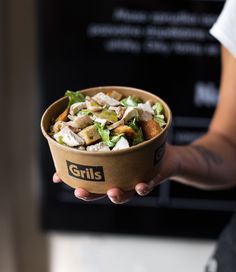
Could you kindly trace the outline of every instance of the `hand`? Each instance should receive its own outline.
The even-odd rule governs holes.
[[[122,204],[128,202],[134,195],[136,191],[140,196],[144,196],[150,193],[154,188],[167,179],[174,175],[178,167],[178,155],[176,151],[174,146],[167,144],[166,149],[161,165],[160,169],[158,173],[152,181],[148,182],[141,182],[136,185],[134,190],[130,191],[123,191],[118,188],[112,188],[107,191],[107,197],[108,196],[111,201],[116,204]],[[106,196],[106,194],[103,195],[99,194],[90,193],[82,188],[77,188],[74,192],[75,197],[87,201],[91,201],[103,198]],[[61,181],[55,172],[53,178],[53,182],[57,183]]]

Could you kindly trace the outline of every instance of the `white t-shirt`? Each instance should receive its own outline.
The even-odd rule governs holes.
[[[236,57],[236,0],[227,0],[221,13],[216,22],[210,30],[210,33],[226,48]]]

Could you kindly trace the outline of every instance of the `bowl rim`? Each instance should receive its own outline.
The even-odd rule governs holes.
[[[165,109],[168,113],[168,117],[167,123],[165,127],[159,134],[152,138],[136,145],[131,147],[119,150],[113,151],[102,151],[96,152],[76,149],[72,147],[65,146],[61,144],[56,141],[50,136],[48,134],[45,130],[43,124],[47,112],[57,104],[64,100],[68,99],[68,98],[64,96],[58,99],[49,105],[43,113],[41,119],[40,124],[41,130],[45,138],[49,141],[65,151],[83,155],[94,156],[101,156],[99,157],[108,156],[112,156],[130,153],[134,152],[147,146],[154,142],[159,138],[161,138],[162,135],[167,132],[167,131],[171,125],[172,121],[172,113],[167,103],[162,99],[158,96],[150,92],[137,88],[125,86],[118,86],[114,85],[114,86],[110,85],[112,86],[101,86],[88,88],[79,90],[81,93],[85,93],[89,91],[96,90],[99,92],[99,89],[103,90],[106,89],[111,89],[111,88],[115,89],[119,88],[120,89],[128,89],[132,91],[132,90],[146,95],[150,95],[152,96],[157,100],[161,102]]]

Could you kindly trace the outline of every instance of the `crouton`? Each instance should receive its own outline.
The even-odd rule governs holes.
[[[86,145],[90,145],[95,143],[99,140],[101,139],[101,138],[97,130],[95,125],[91,125],[85,128],[80,132],[77,134],[82,138],[83,138],[86,144]]]
[[[149,120],[147,121],[142,121],[140,122],[141,126],[145,139],[147,139],[147,140],[152,138],[159,134],[161,132],[161,128],[159,124],[154,120]]]
[[[134,137],[136,133],[135,132],[132,128],[126,125],[122,125],[114,129],[114,133],[118,135],[120,134],[124,134],[129,137]]]
[[[67,121],[68,119],[67,114],[68,116],[69,110],[68,106],[56,119],[55,121],[57,122],[58,121]]]
[[[121,100],[122,96],[122,94],[114,90],[109,90],[107,93],[107,95],[119,101]]]

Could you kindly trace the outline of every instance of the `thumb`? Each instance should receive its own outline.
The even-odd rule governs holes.
[[[135,186],[135,190],[140,196],[144,196],[148,194],[158,185],[163,182],[165,181],[163,179],[162,181],[160,174],[157,174],[154,179],[153,179],[147,183],[139,183]]]

